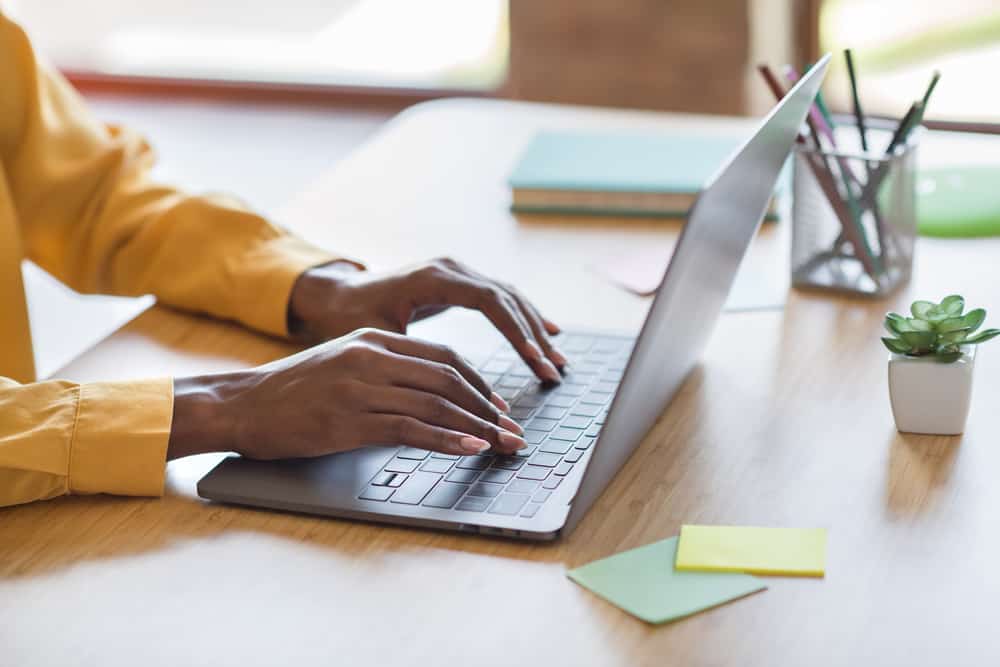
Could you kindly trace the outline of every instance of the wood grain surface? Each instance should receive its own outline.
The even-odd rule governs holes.
[[[883,314],[918,297],[938,298],[955,291],[1000,316],[996,241],[920,240],[914,283],[883,302],[792,293],[785,310],[727,314],[721,319],[700,365],[641,446],[573,534],[554,544],[540,545],[222,506],[197,499],[194,484],[220,457],[199,456],[169,464],[165,498],[74,497],[0,511],[0,664],[7,665],[364,665],[995,665],[1000,655],[994,633],[995,597],[1000,591],[998,513],[1000,347],[980,351],[971,418],[964,437],[900,436],[893,427],[886,387],[886,353],[877,339]],[[422,105],[403,114],[359,152],[285,208],[286,224],[310,239],[369,261],[376,270],[445,253],[521,285],[552,318],[569,326],[635,330],[649,303],[613,287],[588,267],[604,255],[662,244],[668,254],[677,224],[537,224],[511,218],[504,179],[525,142],[537,128],[566,126],[718,132],[746,131],[749,121],[603,111],[511,103],[455,101]],[[566,568],[678,533],[681,523],[719,523],[828,528],[828,576],[820,580],[769,578],[767,591],[662,628],[644,625],[568,581]],[[294,349],[227,324],[156,307],[64,369],[62,375],[80,380],[207,372],[262,362]],[[787,271],[785,227],[779,224],[757,238],[744,271]]]

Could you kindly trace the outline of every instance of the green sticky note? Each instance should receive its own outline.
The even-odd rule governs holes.
[[[663,623],[682,618],[767,588],[761,581],[749,575],[677,572],[674,567],[678,538],[674,537],[647,545],[608,557],[569,571],[567,577],[627,612],[649,623]]]
[[[726,572],[745,572],[757,574],[823,577],[825,572],[827,534],[825,529],[802,529],[759,527],[682,525],[675,567],[681,571]]]

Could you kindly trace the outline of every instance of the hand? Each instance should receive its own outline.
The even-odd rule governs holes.
[[[491,449],[508,455],[524,447],[521,427],[501,412],[510,409],[469,364],[447,348],[385,331],[365,329],[249,371],[175,381],[174,421],[168,447],[168,459],[210,451],[236,451],[250,458],[264,459],[312,457],[374,444],[402,444],[450,454],[469,455]]]
[[[361,327],[372,327],[405,334],[408,324],[437,313],[452,305],[479,310],[496,326],[540,379],[558,383],[561,376],[557,369],[565,366],[567,359],[552,343],[548,336],[559,332],[559,328],[539,314],[536,308],[514,288],[476,273],[453,260],[445,258],[391,274],[376,274],[359,271],[346,263],[336,263],[307,271],[297,282],[290,297],[289,312],[293,331],[307,340],[323,340],[343,335]]]

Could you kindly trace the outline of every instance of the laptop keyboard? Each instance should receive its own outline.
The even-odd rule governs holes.
[[[411,447],[400,447],[393,458],[377,473],[360,495],[360,499],[479,513],[533,517],[597,439],[635,341],[618,337],[570,335],[557,337],[556,342],[570,360],[561,385],[543,386],[510,346],[504,346],[480,368],[480,373],[511,406],[511,417],[523,427],[527,448],[508,456],[487,452],[483,455],[463,456],[438,453]]]

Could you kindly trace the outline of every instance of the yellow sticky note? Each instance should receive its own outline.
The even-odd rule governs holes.
[[[755,527],[683,525],[681,529],[675,566],[680,571],[741,572],[762,575],[777,575],[823,577],[825,572],[827,534],[825,529],[803,529]]]

